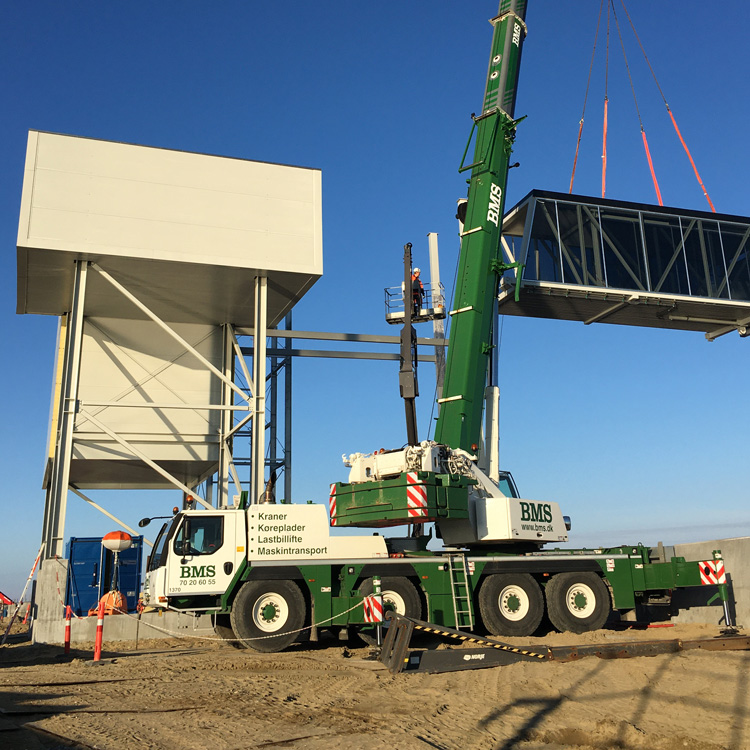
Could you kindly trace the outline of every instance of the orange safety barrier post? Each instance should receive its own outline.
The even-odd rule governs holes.
[[[66,608],[66,618],[64,636],[64,652],[67,656],[70,652],[71,636],[71,622],[72,610],[70,604]]]
[[[96,633],[94,655],[93,660],[95,663],[100,661],[102,648],[103,627],[103,623],[105,615],[105,601],[102,599],[99,604]]]

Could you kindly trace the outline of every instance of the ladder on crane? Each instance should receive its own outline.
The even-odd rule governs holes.
[[[467,628],[471,630],[474,625],[473,609],[471,599],[471,591],[468,573],[468,564],[465,555],[461,553],[447,555],[450,582],[456,629]]]

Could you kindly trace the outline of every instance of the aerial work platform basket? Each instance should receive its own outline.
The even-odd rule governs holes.
[[[709,340],[736,330],[742,337],[750,334],[750,218],[533,190],[506,214],[503,223],[504,247],[510,261],[522,264],[503,278],[499,299],[501,314],[630,325],[702,331]]]
[[[412,322],[422,322],[445,319],[446,315],[445,291],[442,283],[434,284],[430,281],[423,284],[424,295],[420,300],[418,305],[414,305],[412,309]],[[412,298],[410,294],[405,293],[403,284],[399,286],[385,288],[385,307],[386,313],[385,318],[387,323],[397,325],[404,325],[406,300],[411,304]]]

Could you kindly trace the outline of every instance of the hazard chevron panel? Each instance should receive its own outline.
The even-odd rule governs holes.
[[[717,560],[712,560],[699,562],[698,565],[700,570],[701,582],[702,585],[714,585],[726,583],[726,575],[724,562],[721,558]]]

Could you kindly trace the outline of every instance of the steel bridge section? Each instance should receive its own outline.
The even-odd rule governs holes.
[[[750,218],[534,190],[507,213],[503,221],[504,251],[510,262],[521,261],[522,267],[506,273],[500,286],[499,309],[500,314],[572,320],[589,324],[598,322],[703,332],[709,340],[736,330],[744,337],[750,330]],[[518,294],[515,288],[519,272],[521,276]]]

